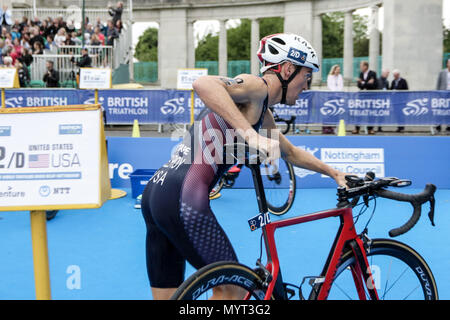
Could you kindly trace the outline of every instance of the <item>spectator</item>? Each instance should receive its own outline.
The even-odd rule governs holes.
[[[66,36],[66,39],[64,43],[65,46],[74,46],[75,44],[75,42],[74,42],[71,34],[69,32]]]
[[[30,51],[28,48],[22,47],[21,53],[21,57],[19,59],[20,62],[26,66],[30,66],[33,61],[32,54],[31,56]]]
[[[389,83],[388,79],[390,71],[387,69],[383,69],[380,78],[378,79],[377,88],[379,90],[389,90]]]
[[[30,80],[30,75],[27,67],[22,64],[19,60],[18,61],[17,59],[15,64],[18,74],[19,81],[20,87],[28,87]]]
[[[11,35],[12,37],[13,42],[15,39],[19,39],[19,41],[21,37],[21,33],[17,30],[19,30],[17,26],[13,24],[12,29]]]
[[[32,54],[35,55],[39,55],[45,53],[43,52],[44,48],[41,42],[37,41],[35,42],[34,43]]]
[[[59,77],[58,72],[54,69],[54,65],[53,61],[50,60],[46,62],[47,71],[45,75],[44,76],[43,80],[46,84],[46,87],[50,88],[51,87],[58,87],[59,85]]]
[[[408,90],[408,85],[406,80],[401,77],[400,76],[400,71],[396,69],[392,71],[394,72],[393,73],[394,79],[391,84],[390,89],[393,90]],[[404,132],[404,128],[403,126],[399,126],[396,131],[398,133],[402,133]]]
[[[45,50],[47,50],[49,54],[57,54],[57,49],[58,51],[56,44],[54,42],[54,36],[50,34],[48,35],[47,36],[47,42],[45,46]]]
[[[327,86],[329,90],[334,91],[343,91],[343,78],[341,74],[340,73],[340,66],[336,64],[337,65],[333,65],[331,69],[327,78]],[[330,126],[323,126],[322,129],[322,133],[325,134],[334,134],[334,127]]]
[[[108,11],[109,13],[112,18],[113,25],[115,26],[118,20],[121,20],[121,18],[123,10],[123,2],[117,2],[116,8],[111,7],[110,6]]]
[[[116,25],[115,25],[118,32],[120,34],[123,28],[122,20],[118,20],[116,23]]]
[[[327,85],[329,90],[334,91],[343,91],[343,80],[342,76],[340,72],[341,70],[340,66],[336,64],[337,65],[333,65],[328,76],[327,81]]]
[[[400,76],[400,71],[396,69],[392,71],[394,72],[393,73],[394,79],[391,83],[390,89],[393,90],[408,90],[408,86],[407,81]]]
[[[89,55],[88,50],[87,48],[83,47],[81,51],[82,55],[82,56],[78,61],[73,57],[69,60],[73,63],[76,64],[77,67],[82,68],[87,68],[91,67],[92,60]],[[79,75],[79,72],[78,73]]]
[[[55,36],[54,41],[56,46],[59,47],[63,46],[66,40],[66,30],[64,28],[60,28],[58,31],[57,35]]]
[[[99,27],[95,27],[94,31],[94,35],[96,35],[96,36],[100,42],[101,44],[99,45],[105,45],[105,37],[103,33],[102,33],[100,28]]]
[[[91,38],[91,40],[90,45],[93,46],[100,46],[102,45],[101,41],[100,41],[98,36],[95,34],[93,34]],[[97,48],[96,50],[98,50]]]
[[[446,63],[447,68],[440,71],[438,78],[436,90],[450,90],[450,59],[447,59],[447,65]],[[441,124],[436,127],[437,132],[441,132]],[[446,131],[450,133],[450,126],[447,126]]]
[[[107,38],[106,45],[111,46],[115,45],[114,44],[114,40],[120,37],[112,21],[110,19],[108,22]]]
[[[360,68],[361,72],[359,77],[357,81],[357,85],[360,90],[373,90],[377,89],[377,76],[375,71],[369,70],[369,65],[367,61],[362,61],[360,64]],[[368,129],[368,133],[372,135],[375,134],[374,129],[373,131],[373,126],[368,126],[367,129]],[[354,134],[359,134],[360,128],[360,126],[355,126],[355,129],[351,132]]]
[[[30,37],[28,33],[26,33],[22,35],[22,38],[20,42],[20,45],[25,48],[30,49],[31,49],[31,47],[29,43]]]
[[[86,26],[85,33],[88,33],[90,37],[94,32],[94,29],[92,24],[90,23],[89,22]]]
[[[22,53],[22,47],[20,43],[20,39],[19,38],[15,38],[13,41],[13,45],[14,49],[18,54],[18,58],[21,57]]]
[[[7,32],[10,32],[12,24],[13,24],[12,19],[12,14],[11,10],[9,10],[7,5],[3,5],[2,8],[1,10],[0,8],[0,26],[6,28]]]
[[[79,38],[77,35],[77,32],[72,32],[71,35],[71,39],[74,44],[80,46],[82,45],[82,41],[80,36]]]
[[[76,32],[76,29],[74,25],[73,20],[69,23],[68,22],[65,28],[68,34],[73,34],[71,33]]]
[[[35,43],[38,42],[41,44],[42,49],[44,48],[45,42],[44,38],[40,35],[40,31],[39,27],[33,27],[32,32],[32,37],[31,37],[29,42],[31,47],[34,49],[36,48]]]
[[[13,62],[12,58],[9,56],[5,56],[3,59],[3,66],[5,67],[12,68],[13,66],[12,62]]]

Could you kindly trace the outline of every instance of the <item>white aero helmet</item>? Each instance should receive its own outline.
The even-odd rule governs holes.
[[[262,73],[269,69],[280,65],[284,62],[289,61],[295,65],[308,67],[312,69],[313,73],[319,71],[319,64],[318,57],[313,47],[302,37],[294,34],[286,33],[280,33],[267,36],[261,39],[259,48],[257,54],[262,64],[260,71]],[[280,72],[281,70],[279,66],[278,69],[274,69],[275,72]]]

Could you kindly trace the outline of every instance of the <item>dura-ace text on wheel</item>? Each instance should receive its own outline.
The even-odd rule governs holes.
[[[216,262],[200,269],[188,278],[177,290],[171,298],[173,300],[203,300],[211,298],[213,293],[211,289],[224,285],[233,285],[244,289],[247,293],[249,299],[262,300],[265,294],[263,287],[263,282],[260,276],[253,270],[241,264],[233,262]]]

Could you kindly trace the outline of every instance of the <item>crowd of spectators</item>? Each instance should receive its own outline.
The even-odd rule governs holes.
[[[114,45],[114,41],[119,37],[123,27],[121,18],[123,9],[123,2],[118,2],[116,6],[108,8],[111,19],[105,24],[99,17],[92,23],[86,16],[84,35],[84,40],[82,33],[82,28],[76,28],[73,20],[66,22],[62,16],[42,18],[38,17],[31,19],[25,16],[21,20],[17,19],[13,20],[11,10],[4,4],[0,10],[0,66],[5,67],[16,67],[18,71],[20,86],[26,87],[30,80],[29,68],[33,61],[33,55],[48,54],[58,54],[58,49],[62,46],[79,46],[83,44],[87,46],[110,46]]]

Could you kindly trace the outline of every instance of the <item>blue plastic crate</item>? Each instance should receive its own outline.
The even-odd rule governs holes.
[[[140,194],[142,194],[149,180],[154,174],[157,170],[151,169],[138,169],[129,175],[129,176],[131,183],[132,196],[133,198],[137,198]]]

